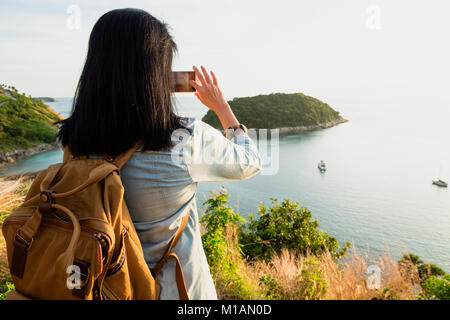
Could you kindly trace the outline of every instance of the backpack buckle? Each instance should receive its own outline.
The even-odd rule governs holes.
[[[43,214],[47,214],[51,213],[52,209],[51,203],[52,205],[53,201],[52,193],[54,193],[54,191],[52,190],[42,190],[40,196],[40,201],[38,206],[38,210]]]
[[[20,230],[18,230],[14,238],[14,240],[19,242],[25,246],[27,250],[30,248],[33,242],[34,238],[31,238],[31,240],[28,240],[21,235]]]
[[[19,278],[23,278],[27,257],[27,253],[33,242],[33,238],[30,240],[28,240],[22,236],[19,229],[14,237],[14,243],[13,241],[14,249],[10,269],[11,274]]]

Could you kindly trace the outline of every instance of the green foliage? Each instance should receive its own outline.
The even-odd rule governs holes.
[[[260,278],[260,285],[266,287],[265,295],[267,299],[272,300],[282,300],[285,295],[285,290],[283,286],[275,279],[270,275],[265,275]]]
[[[418,256],[411,253],[408,253],[403,255],[401,259],[398,262],[400,266],[410,263],[415,267],[422,283],[424,281],[433,276],[442,276],[446,274],[444,270],[439,267],[435,265],[430,263],[426,263]]]
[[[245,219],[241,217],[236,213],[226,204],[228,203],[227,198],[229,195],[225,193],[211,193],[212,196],[202,205],[208,205],[204,215],[200,218],[200,222],[205,226],[206,231],[202,236],[203,247],[207,256],[209,265],[212,270],[219,268],[227,267],[232,268],[232,254],[234,248],[240,251],[239,245],[231,243],[225,236],[227,226],[232,225],[237,225],[241,221],[245,221]]]
[[[228,206],[227,198],[228,194],[221,192],[216,194],[212,192],[210,198],[202,205],[208,205],[205,214],[199,219],[206,230],[202,237],[203,247],[213,276],[216,283],[221,282],[226,285],[227,289],[226,296],[227,299],[256,299],[260,298],[259,293],[253,290],[254,284],[243,275],[240,269],[243,265],[242,252],[238,243],[234,236],[229,232],[236,229],[240,221],[245,223],[245,219],[241,217]]]
[[[18,94],[14,87],[0,86],[0,104],[3,103],[0,107],[0,152],[8,151],[19,148],[25,148],[44,143],[53,142],[56,136],[57,126],[53,123],[61,119],[59,115],[41,101],[28,97],[24,94]]]
[[[429,277],[422,285],[423,291],[419,297],[419,298],[423,299],[440,300],[450,300],[450,274],[446,274],[441,278],[434,276]]]
[[[9,215],[10,211],[0,211],[0,225],[2,224],[8,215]]]
[[[403,255],[401,259],[398,262],[399,266],[408,269],[412,265],[415,269],[419,277],[421,287],[423,291],[419,294],[417,298],[423,300],[450,300],[450,274],[446,274],[444,270],[433,264],[424,262],[420,257],[411,253],[408,253]]]
[[[0,275],[0,300],[5,300],[6,297],[9,292],[14,289],[14,285],[13,285],[11,277],[9,274],[5,274],[7,275]]]
[[[272,198],[272,206],[268,209],[261,203],[258,210],[259,217],[256,221],[251,214],[248,225],[240,229],[239,240],[245,255],[251,259],[260,258],[268,260],[272,257],[273,253],[280,253],[283,247],[304,254],[309,253],[315,255],[322,253],[328,250],[333,257],[338,258],[344,256],[351,244],[346,242],[345,247],[341,248],[336,238],[331,236],[326,232],[318,229],[319,224],[316,219],[312,220],[311,212],[306,207],[300,207],[299,202],[294,202],[289,200],[285,200],[280,204],[277,203],[277,199]]]
[[[269,129],[274,128],[303,126],[316,125],[328,122],[334,120],[341,119],[339,112],[335,111],[328,105],[315,98],[299,93],[289,94],[275,93],[267,95],[260,95],[252,97],[235,98],[229,103],[237,118],[249,128],[265,128]],[[220,121],[214,112],[209,110],[202,120],[207,123],[216,128],[221,128]]]
[[[296,296],[304,297],[310,300],[316,300],[320,298],[326,291],[326,282],[319,268],[319,263],[317,259],[311,256],[305,263],[310,266],[302,270],[299,287],[299,292]]]
[[[226,299],[253,299],[257,298],[280,299],[297,299],[301,296],[305,299],[318,299],[326,290],[326,284],[319,267],[319,261],[312,256],[303,261],[304,267],[296,277],[296,284],[294,289],[285,287],[268,275],[261,278],[258,283],[252,283],[243,267],[246,262],[243,258],[242,243],[239,238],[244,234],[242,227],[239,233],[230,234],[230,230],[236,230],[245,220],[232,210],[227,201],[228,194],[223,192],[214,194],[203,204],[207,206],[205,213],[199,220],[205,228],[202,238],[203,245],[211,271],[216,283],[221,282],[221,287],[227,287]],[[269,233],[271,238],[275,238],[272,248],[276,247],[281,248],[299,249],[300,241],[296,238],[285,236],[294,230],[298,232],[305,232],[309,246],[308,251],[319,253],[325,249],[325,244],[331,248],[336,257],[344,254],[345,248],[338,252],[339,246],[334,238],[321,231],[315,229],[318,225],[316,221],[311,222],[310,212],[303,208],[299,208],[298,204],[286,200],[283,204],[271,209],[277,216],[271,221]],[[263,212],[266,210],[262,204],[260,208],[261,217],[260,222],[264,221],[266,217]],[[250,234],[244,233],[247,240],[251,238]],[[280,237],[272,233],[281,232]],[[256,222],[251,218],[251,224]],[[256,251],[261,247],[266,248],[258,245]],[[287,211],[290,217],[286,218]],[[279,228],[274,228],[275,223]],[[267,250],[267,254],[273,251]]]

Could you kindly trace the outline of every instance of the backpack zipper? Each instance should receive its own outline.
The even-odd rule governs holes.
[[[125,261],[126,255],[126,250],[125,243],[123,243],[124,240],[127,233],[127,230],[124,226],[122,229],[122,246],[121,251],[119,255],[119,260],[117,264],[107,270],[106,276],[109,276],[114,274],[119,271],[122,267]]]

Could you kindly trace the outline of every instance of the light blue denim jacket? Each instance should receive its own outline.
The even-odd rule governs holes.
[[[136,151],[121,170],[122,179],[125,189],[125,199],[143,247],[145,258],[150,269],[160,260],[166,250],[171,239],[177,230],[184,214],[188,212],[190,216],[182,236],[173,250],[180,259],[190,299],[218,299],[202,245],[196,199],[197,183],[204,181],[229,181],[245,179],[257,174],[261,169],[261,161],[255,143],[245,134],[237,135],[230,140],[226,138],[217,130],[202,121],[189,118],[185,123],[187,129],[176,130],[173,135],[174,146],[170,150],[156,151]],[[161,287],[160,299],[179,299],[175,278],[175,262],[170,258],[159,274],[159,280]]]

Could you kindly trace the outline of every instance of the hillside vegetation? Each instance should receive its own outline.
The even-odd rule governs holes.
[[[264,203],[260,204],[257,215],[253,215],[248,223],[228,205],[226,189],[214,194],[203,204],[208,206],[200,220],[203,228],[202,241],[218,294],[219,299],[245,300],[252,299],[291,300],[320,300],[324,299],[351,300],[355,299],[424,300],[450,300],[450,275],[436,265],[422,261],[419,257],[406,252],[400,260],[396,261],[387,253],[370,258],[360,255],[354,248],[348,253],[350,243],[341,246],[335,238],[319,228],[317,220],[313,219],[310,210],[296,202],[285,199],[280,204],[277,199],[272,199],[272,204],[268,209]],[[375,266],[380,270],[379,278],[371,276],[367,271]]]
[[[0,85],[0,152],[8,151],[21,148],[26,148],[45,143],[54,142],[58,126],[53,123],[63,117],[54,111],[41,100],[35,99],[19,93],[14,87],[9,87],[4,85]]]
[[[265,128],[270,129],[275,128],[320,125],[332,121],[343,120],[339,113],[333,109],[327,104],[319,100],[301,93],[286,94],[282,93],[275,93],[267,95],[261,95],[250,97],[235,98],[228,102],[239,121],[243,123],[249,128]],[[207,123],[216,128],[221,128],[220,121],[213,111],[209,110],[202,120]]]

